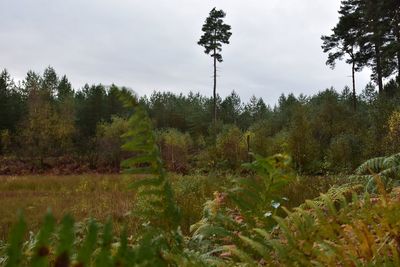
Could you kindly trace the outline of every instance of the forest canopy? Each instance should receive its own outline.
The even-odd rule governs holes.
[[[159,137],[159,145],[167,151],[175,147],[182,157],[173,158],[173,164],[165,153],[167,164],[171,169],[185,172],[193,168],[205,169],[237,167],[248,159],[248,150],[261,155],[270,156],[277,153],[287,153],[292,156],[297,169],[304,173],[349,172],[365,159],[394,152],[393,142],[399,142],[397,113],[400,97],[398,84],[393,80],[385,84],[383,92],[379,94],[372,83],[367,85],[362,92],[356,96],[357,110],[353,109],[353,95],[350,88],[346,87],[339,92],[331,88],[310,96],[281,95],[277,104],[272,107],[266,104],[263,99],[255,96],[245,103],[235,91],[223,98],[217,95],[218,120],[215,125],[210,122],[213,115],[213,98],[196,93],[186,95],[169,92],[155,92],[139,99],[151,118]],[[95,170],[118,171],[120,161],[128,155],[120,150],[121,136],[126,129],[126,121],[132,111],[124,107],[119,98],[121,92],[135,94],[125,87],[97,85],[86,85],[78,91],[74,89],[66,76],[59,76],[51,66],[41,74],[30,71],[22,83],[16,83],[6,69],[2,71],[0,77],[0,149],[3,164],[0,172],[10,173],[14,172],[11,162],[20,162],[37,172],[58,167],[63,162],[64,172]],[[85,162],[84,167],[78,167],[76,162]],[[231,152],[232,145],[238,149]]]

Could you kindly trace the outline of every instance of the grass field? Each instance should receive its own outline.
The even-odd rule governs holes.
[[[83,175],[79,176],[25,176],[21,177],[7,176],[0,177],[0,239],[5,239],[9,230],[11,225],[15,222],[18,211],[22,211],[32,230],[36,230],[47,210],[51,209],[54,215],[59,219],[64,215],[68,213],[72,214],[77,220],[82,220],[89,217],[94,217],[100,221],[106,221],[108,217],[112,217],[114,222],[121,222],[124,217],[131,209],[133,205],[133,192],[127,190],[129,182],[127,177],[115,175]],[[124,220],[128,222],[128,227],[132,228],[136,225],[128,220]],[[116,225],[118,229],[118,223]]]
[[[137,177],[122,175],[89,175],[63,176],[0,176],[0,240],[6,240],[11,227],[16,221],[19,211],[23,212],[25,218],[29,223],[30,230],[34,231],[38,229],[46,212],[49,208],[58,220],[66,214],[72,214],[76,221],[81,221],[92,217],[104,223],[110,216],[114,224],[114,231],[119,232],[125,224],[129,232],[134,234],[137,230],[138,222],[127,214],[134,208],[134,192],[128,188],[131,181]],[[170,177],[174,187],[177,201],[182,209],[183,219],[183,232],[189,232],[189,226],[197,221],[201,216],[203,205],[207,198],[211,198],[214,191],[220,187],[222,181],[219,177],[197,175],[183,176],[171,174]]]
[[[104,223],[108,218],[112,218],[115,232],[119,232],[125,225],[131,234],[135,234],[139,225],[138,221],[128,214],[135,208],[135,195],[133,190],[128,189],[131,181],[141,176],[113,175],[102,175],[88,174],[86,175],[64,176],[0,176],[0,240],[6,240],[11,227],[16,221],[19,211],[23,212],[25,218],[29,223],[30,230],[34,231],[38,229],[46,212],[49,208],[57,219],[61,219],[65,214],[72,214],[76,221],[82,221],[89,218],[93,218]],[[214,192],[221,189],[230,179],[224,175],[194,175],[185,176],[170,174],[169,177],[173,186],[177,202],[182,212],[182,229],[184,233],[189,233],[189,227],[200,219],[205,201],[212,198]],[[311,199],[318,196],[320,192],[326,192],[332,184],[340,184],[340,180],[324,177],[304,177],[300,180],[294,182],[282,193],[289,198],[289,202],[283,203],[286,207],[295,207],[304,202],[305,199]]]

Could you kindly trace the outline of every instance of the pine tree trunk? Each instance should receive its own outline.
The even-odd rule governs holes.
[[[379,90],[379,94],[382,94],[383,92],[383,77],[382,73],[381,56],[380,45],[376,43],[375,44],[375,53],[376,67],[377,81]]]
[[[214,79],[213,96],[213,118],[214,126],[216,125],[217,117],[217,108],[216,91],[217,73],[216,66],[217,66],[216,49],[214,49]]]
[[[398,66],[397,64],[398,70],[398,76],[397,76],[399,88],[400,86],[400,48],[399,46],[397,53],[397,59],[398,63],[397,61]],[[400,27],[399,23],[396,23],[397,27],[396,28],[397,38],[397,42],[400,47]],[[398,16],[400,16],[399,13]]]
[[[398,64],[398,76],[397,76],[399,88],[400,86],[400,50],[397,54]],[[398,42],[400,43],[400,37]]]
[[[398,76],[397,76],[399,88],[400,86],[400,50],[397,54],[398,66]],[[398,41],[399,43],[400,45],[400,35]]]
[[[357,104],[356,87],[355,76],[355,63],[353,60],[352,69],[352,78],[353,94],[353,108],[355,112],[357,108],[357,106],[356,108]]]

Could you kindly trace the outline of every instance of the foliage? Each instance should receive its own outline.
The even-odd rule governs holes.
[[[281,204],[286,198],[282,198],[280,192],[291,180],[292,176],[289,166],[289,158],[281,155],[277,155],[273,157],[265,158],[259,156],[255,156],[255,160],[251,163],[246,164],[243,166],[253,172],[255,176],[234,180],[234,185],[225,193],[216,192],[214,195],[214,200],[206,202],[204,209],[204,214],[202,219],[190,228],[193,232],[191,245],[196,246],[203,251],[211,251],[218,253],[219,257],[224,258],[233,256],[225,251],[228,251],[234,255],[242,254],[242,250],[248,251],[248,240],[246,237],[254,227],[258,227],[268,231],[275,224],[271,216],[276,215],[281,206]],[[266,254],[266,250],[262,249]]]
[[[312,201],[307,201],[304,207],[288,213],[288,217],[284,219],[276,217],[279,227],[276,238],[269,241],[275,252],[273,261],[278,265],[332,266],[342,265],[347,266],[396,266],[398,262],[398,246],[397,235],[398,227],[395,221],[400,217],[398,211],[399,203],[397,198],[390,198],[384,194],[377,198],[373,199],[368,195],[359,199],[355,193],[351,204],[343,194],[339,194],[339,200],[335,201],[327,195],[322,195],[320,205]]]
[[[190,151],[193,146],[193,142],[190,135],[187,133],[182,133],[175,129],[166,129],[158,134],[157,140],[160,147],[161,151],[162,158],[165,163],[167,170],[175,172],[186,173],[190,168],[190,164],[189,159]]]
[[[293,120],[289,126],[288,139],[288,151],[293,158],[293,160],[300,172],[307,171],[312,171],[313,167],[313,161],[316,157],[318,146],[312,134],[312,130],[311,125],[307,117],[303,106],[299,106],[295,109],[295,113],[293,116]]]
[[[217,68],[217,61],[222,63],[223,59],[221,53],[223,44],[229,44],[229,40],[232,34],[230,31],[232,27],[223,21],[226,15],[224,11],[213,8],[210,12],[202,28],[203,34],[198,42],[198,45],[203,46],[206,54],[210,54],[213,59],[214,78],[213,97],[213,122],[216,123],[217,119],[217,97],[216,90]]]
[[[282,151],[276,151],[274,144],[277,144],[274,141],[274,135],[276,134],[269,120],[262,120],[253,124],[249,130],[250,134],[250,147],[253,152],[260,155],[265,156],[275,154]]]
[[[217,166],[222,167],[233,169],[237,169],[248,157],[247,145],[246,141],[246,137],[243,133],[238,127],[234,126],[226,126],[222,131],[217,137],[216,141],[215,154],[215,159]]]
[[[386,93],[378,95],[373,85],[369,84],[357,98],[357,110],[353,110],[350,88],[345,88],[340,94],[331,88],[310,96],[282,95],[273,110],[265,104],[262,99],[254,96],[246,103],[234,92],[224,98],[217,95],[217,109],[220,119],[210,127],[210,118],[213,111],[213,98],[193,93],[186,95],[167,92],[154,92],[149,97],[143,96],[139,101],[150,117],[155,129],[160,132],[176,130],[189,135],[193,142],[184,158],[191,165],[206,170],[223,170],[229,165],[236,168],[240,167],[240,161],[248,157],[241,154],[230,164],[224,164],[223,148],[217,153],[215,145],[217,136],[226,134],[226,129],[234,125],[246,134],[244,141],[250,136],[250,150],[264,156],[271,156],[277,153],[290,153],[297,170],[305,174],[351,173],[358,164],[369,158],[394,153],[395,132],[389,133],[391,127],[388,123],[393,113],[397,110],[400,96],[397,84],[393,81],[386,85]],[[9,160],[15,158],[15,165],[24,164],[25,168],[22,172],[42,172],[57,168],[54,163],[69,161],[80,162],[88,168],[100,171],[118,171],[118,153],[117,142],[105,137],[98,130],[111,123],[114,117],[118,117],[125,121],[132,112],[129,108],[124,107],[118,96],[120,92],[134,94],[125,87],[94,85],[86,85],[80,90],[75,91],[65,75],[60,78],[51,67],[41,75],[30,71],[22,84],[16,85],[7,71],[3,71],[1,83],[3,97],[0,103],[2,125],[0,131],[8,134],[4,141],[7,147],[1,151],[2,156],[8,155]],[[183,168],[169,167],[185,172],[190,168],[187,164]],[[7,165],[2,165],[0,170],[10,170]],[[110,145],[114,146],[109,152],[106,147]],[[122,160],[128,152],[120,154]],[[104,165],[114,165],[113,169]]]
[[[8,152],[11,144],[11,138],[10,133],[8,129],[1,131],[0,132],[0,152],[1,150],[4,154]]]
[[[128,120],[129,129],[123,136],[125,141],[122,147],[123,150],[135,153],[135,157],[123,161],[122,166],[128,174],[145,174],[149,176],[133,183],[132,187],[138,189],[139,198],[146,203],[147,207],[140,211],[141,218],[153,222],[158,222],[158,226],[162,228],[171,230],[176,229],[180,219],[179,210],[175,204],[171,185],[166,175],[161,158],[159,149],[156,143],[156,136],[152,129],[151,122],[149,118],[142,107],[137,104],[137,100],[133,97],[125,94],[121,94],[121,98],[124,102],[125,106],[135,109],[134,114]]]
[[[322,36],[323,44],[322,48],[325,53],[328,53],[328,59],[326,63],[328,65],[332,68],[334,68],[337,60],[341,60],[346,56],[346,63],[352,65],[353,93],[352,92],[353,108],[356,109],[357,103],[356,91],[355,72],[357,71],[361,71],[364,66],[363,61],[363,52],[360,46],[357,42],[360,38],[361,32],[361,17],[355,12],[351,12],[353,11],[350,4],[351,1],[343,1],[339,13],[341,15],[337,24],[332,30],[333,32],[331,36]]]
[[[400,145],[400,112],[398,111],[394,111],[390,116],[388,120],[388,129],[387,140],[388,151],[392,150],[394,153],[393,149],[394,149]]]
[[[20,252],[25,250],[22,246],[23,235],[25,231],[25,224],[22,218],[11,233],[10,241],[7,247],[5,262],[6,266],[19,266],[23,261],[32,262],[28,264],[45,264],[49,261],[53,262],[55,266],[85,265],[94,266],[106,266],[117,265],[130,266],[134,265],[149,266],[168,266],[168,263],[185,262],[189,264],[193,261],[190,256],[184,257],[185,253],[182,248],[183,237],[179,229],[180,217],[180,211],[175,202],[171,185],[164,169],[151,125],[150,119],[146,116],[144,111],[137,103],[135,98],[128,94],[121,93],[120,97],[126,106],[136,110],[128,121],[129,129],[123,136],[125,142],[122,148],[136,154],[136,157],[126,160],[122,164],[128,173],[138,173],[151,175],[133,183],[132,187],[136,188],[138,198],[148,205],[141,210],[140,206],[134,213],[139,216],[146,223],[136,240],[135,246],[129,246],[126,232],[123,233],[120,239],[113,237],[111,223],[107,223],[104,227],[100,241],[97,241],[97,223],[90,222],[87,236],[75,244],[75,229],[73,219],[68,216],[64,218],[57,234],[56,243],[51,244],[49,238],[54,226],[52,217],[46,219],[44,225],[37,235],[28,243],[29,251],[25,256]]]
[[[342,59],[346,54],[348,57],[346,62],[352,64],[353,74],[353,87],[354,105],[355,101],[354,72],[359,70],[366,66],[372,66],[372,77],[378,86],[380,94],[384,93],[384,88],[383,79],[389,77],[400,68],[398,64],[400,59],[400,55],[397,50],[393,50],[393,47],[398,47],[399,37],[399,27],[400,23],[399,14],[399,5],[398,1],[389,0],[375,1],[368,0],[364,1],[344,0],[341,4],[339,21],[335,27],[331,36],[326,36],[322,37],[324,43],[323,48],[325,53],[330,51],[327,64],[334,66],[335,60]]]
[[[329,161],[331,166],[329,168],[334,169],[336,165],[336,170],[347,172],[352,170],[357,167],[358,163],[357,159],[360,152],[360,142],[355,135],[348,134],[344,134],[336,137],[332,139],[327,155]]]
[[[164,240],[153,240],[153,236],[145,235],[137,242],[142,245],[133,246],[129,245],[128,237],[125,231],[118,237],[113,235],[111,222],[102,225],[93,220],[89,221],[86,227],[81,230],[71,217],[67,216],[63,219],[59,225],[55,223],[54,219],[50,214],[45,217],[44,222],[38,234],[31,236],[29,241],[23,243],[23,236],[25,232],[25,223],[22,217],[12,230],[10,242],[6,249],[7,258],[1,258],[6,267],[19,266],[147,266],[162,265],[162,261],[154,248],[153,244],[166,245]]]
[[[123,154],[121,150],[122,140],[121,136],[128,131],[128,121],[122,118],[113,116],[110,123],[105,122],[98,124],[97,128],[96,135],[97,150],[100,164],[103,165],[111,164],[113,168],[119,169]]]
[[[386,188],[391,187],[395,184],[395,185],[399,185],[400,175],[399,177],[400,169],[400,154],[396,154],[386,157],[379,157],[371,159],[365,162],[357,168],[355,178],[360,179],[367,182],[367,190],[376,189],[376,178],[377,176],[381,178]]]
[[[26,242],[23,241],[26,225],[22,216],[11,232],[8,244],[0,248],[1,262],[7,266],[31,265],[38,266],[50,264],[66,266],[153,266],[266,265],[270,266],[293,265],[317,266],[350,265],[398,265],[398,245],[399,193],[396,187],[389,196],[378,176],[374,176],[378,185],[379,195],[372,198],[369,194],[359,197],[361,186],[356,184],[348,184],[333,187],[325,194],[290,211],[281,207],[285,198],[280,193],[293,180],[289,157],[280,155],[267,158],[256,156],[254,161],[243,166],[253,175],[238,179],[224,193],[216,192],[214,200],[206,202],[202,219],[192,227],[193,235],[185,237],[180,231],[179,208],[174,199],[170,180],[163,169],[158,148],[155,144],[155,135],[151,133],[150,121],[133,99],[125,97],[125,102],[135,108],[135,114],[129,119],[130,129],[125,135],[126,141],[124,148],[137,153],[136,157],[125,161],[124,165],[131,174],[138,171],[151,175],[134,183],[139,197],[147,203],[146,209],[138,209],[136,214],[146,222],[137,236],[128,238],[127,231],[119,237],[113,236],[111,224],[100,225],[93,221],[83,224],[75,224],[72,218],[67,215],[58,226],[51,215],[47,215],[40,231]],[[385,160],[387,166],[391,162],[396,162],[397,155]],[[278,217],[286,210],[287,218]]]
[[[191,93],[187,96],[156,92],[138,101],[130,90],[116,86],[86,85],[76,93],[65,75],[60,79],[53,68],[47,67],[42,75],[29,71],[24,81],[16,86],[6,70],[0,72],[0,153],[10,153],[36,161],[44,169],[46,158],[74,155],[96,167],[98,158],[117,167],[123,157],[119,146],[131,157],[121,163],[127,174],[141,174],[130,186],[135,189],[134,211],[119,217],[128,217],[139,226],[135,232],[122,231],[121,237],[114,236],[111,220],[104,224],[89,220],[77,223],[68,215],[59,223],[50,213],[46,216],[39,231],[26,233],[30,227],[21,215],[11,231],[7,244],[0,242],[0,264],[6,266],[241,266],[400,266],[399,247],[400,192],[398,187],[400,154],[385,157],[399,142],[400,59],[399,44],[400,36],[399,1],[344,0],[341,4],[339,21],[331,35],[322,37],[324,52],[329,53],[327,64],[334,68],[336,60],[346,58],[346,62],[352,65],[353,93],[346,87],[341,94],[331,88],[310,96],[282,95],[273,110],[262,99],[254,96],[245,104],[235,92],[223,99],[216,94],[217,62],[222,62],[222,45],[229,43],[231,27],[224,23],[225,12],[213,8],[202,29],[204,34],[198,42],[214,60],[214,90],[212,99]],[[291,165],[303,173],[351,172],[358,163],[373,157],[359,166],[349,183],[334,184],[327,192],[290,210],[283,205],[307,196],[323,190],[311,190],[299,197],[294,194],[306,180],[294,179]],[[230,183],[219,177],[212,177],[211,182],[219,178],[217,186],[206,186],[211,181],[201,178],[171,178],[164,168],[176,171],[186,170],[195,153],[199,162],[207,162],[211,168],[237,170],[242,166],[242,178],[233,177]],[[355,72],[370,66],[373,80],[378,86],[379,95],[371,83],[360,96],[356,95]],[[205,202],[202,217],[188,229],[195,219],[201,204],[198,200],[210,195],[215,187],[214,199]],[[84,181],[77,190],[78,195],[91,186]],[[78,201],[64,191],[64,200]],[[153,129],[153,122],[161,133],[158,139]],[[385,85],[384,80],[397,74],[397,84],[393,78]],[[214,124],[209,128],[209,116],[214,113]],[[248,154],[251,148],[263,155]],[[273,156],[277,152],[288,152],[291,157],[280,154]],[[222,119],[217,120],[217,111]],[[98,201],[99,210],[104,210]]]
[[[175,195],[176,202],[180,209],[182,219],[180,225],[183,233],[187,236],[190,232],[190,227],[201,219],[203,208],[203,204],[212,197],[215,191],[223,190],[224,186],[228,186],[231,178],[230,176],[225,177],[221,175],[215,174],[202,175],[198,174],[190,175],[180,175],[176,174],[174,175],[170,174],[169,176]]]
[[[229,44],[229,40],[232,34],[230,31],[231,27],[223,22],[223,19],[226,15],[224,11],[213,8],[210,12],[209,16],[206,20],[203,26],[202,30],[204,33],[203,35],[197,43],[205,48],[205,53],[210,55],[220,62],[222,62],[222,57],[220,53],[219,53],[222,49],[222,44]]]

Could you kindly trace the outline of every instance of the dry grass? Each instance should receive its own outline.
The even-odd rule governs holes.
[[[93,218],[104,223],[108,218],[112,218],[115,232],[120,232],[125,225],[129,233],[135,236],[140,222],[127,215],[134,209],[134,192],[127,187],[135,177],[123,175],[99,175],[89,174],[87,175],[61,176],[0,176],[0,240],[6,240],[12,225],[16,222],[18,211],[22,211],[27,222],[30,230],[35,231],[39,229],[44,216],[49,208],[57,219],[61,219],[65,214],[72,214],[76,221],[83,221],[89,218]],[[226,179],[215,176],[192,175],[186,176],[170,174],[170,178],[175,192],[175,196],[182,213],[182,229],[185,234],[189,233],[189,227],[200,219],[202,215],[203,205],[208,198],[212,198],[213,192],[220,189]]]
[[[118,233],[125,224],[128,232],[134,236],[137,231],[139,222],[127,214],[134,209],[134,192],[127,187],[134,177],[123,175],[101,175],[89,174],[87,175],[63,176],[0,176],[0,240],[5,240],[11,227],[16,221],[20,209],[23,213],[25,218],[28,222],[30,229],[34,231],[38,229],[46,212],[50,208],[57,219],[61,219],[66,214],[72,214],[76,221],[82,221],[88,218],[94,218],[100,222],[104,222],[111,217],[114,225],[114,230]],[[222,175],[213,175],[207,176],[194,174],[189,176],[169,174],[174,190],[176,199],[182,213],[182,229],[185,234],[189,234],[189,226],[201,219],[204,202],[212,198],[213,192],[221,190],[226,185],[228,178]],[[307,199],[312,199],[318,196],[322,192],[326,192],[332,184],[340,184],[340,179],[329,177],[303,177],[289,185],[281,194],[289,198],[289,202],[282,204],[289,208],[297,206]]]
[[[129,178],[122,175],[80,175],[78,176],[25,176],[21,177],[7,176],[0,177],[0,240],[6,239],[11,226],[15,222],[19,210],[21,210],[29,224],[30,230],[37,230],[47,210],[50,208],[57,219],[61,219],[66,214],[72,214],[77,221],[83,220],[90,217],[96,218],[99,222],[105,222],[110,216],[113,220],[115,229],[118,232],[125,223],[129,230],[135,232],[137,224],[125,215],[132,210],[134,197],[133,192],[128,190]]]

